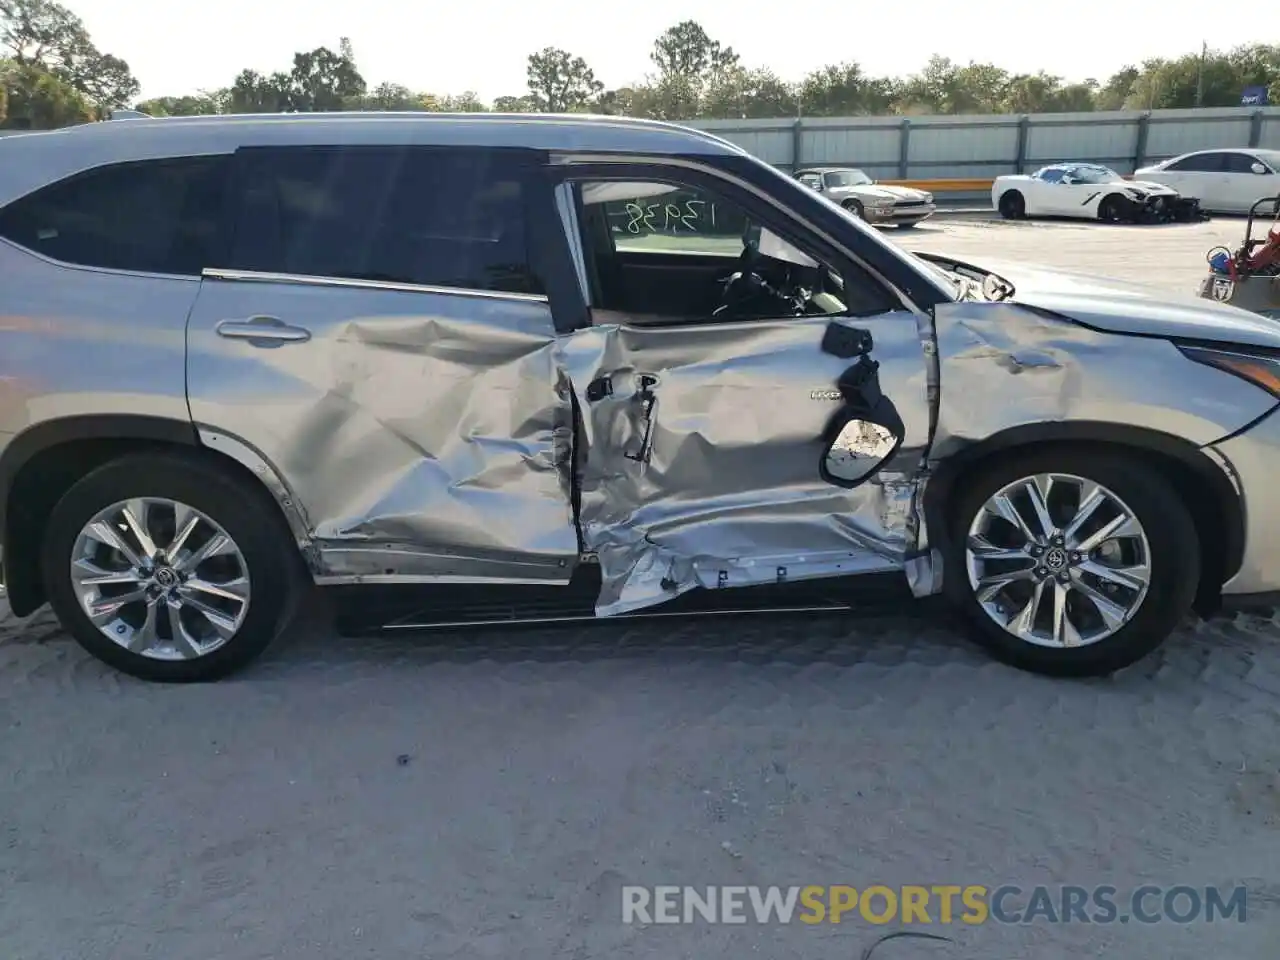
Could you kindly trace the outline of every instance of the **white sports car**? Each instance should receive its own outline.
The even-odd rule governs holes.
[[[1172,187],[1154,182],[1127,180],[1117,172],[1102,165],[1083,163],[1066,163],[1046,166],[1029,175],[1006,175],[994,179],[991,196],[993,207],[1004,219],[1019,219],[1036,216],[1071,217],[1109,222],[1153,222],[1190,221],[1204,219],[1197,199],[1184,197]]]

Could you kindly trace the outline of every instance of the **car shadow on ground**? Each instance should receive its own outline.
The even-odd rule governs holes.
[[[990,670],[1020,673],[997,662],[971,639],[966,627],[954,611],[937,597],[904,605],[868,605],[865,609],[835,613],[738,613],[726,615],[614,619],[561,623],[393,630],[346,636],[334,630],[331,606],[320,596],[307,603],[295,624],[245,670],[220,683],[272,682],[322,671],[365,675],[446,664],[584,664],[630,660],[651,667],[711,664],[799,669],[817,666],[840,670],[853,667]],[[1264,674],[1266,690],[1280,698],[1280,613],[1279,609],[1189,619],[1155,654],[1110,678],[1056,681],[1023,674],[1028,681],[1145,686],[1156,677],[1213,675],[1256,683]],[[0,675],[14,668],[30,677],[42,674],[50,663],[31,671],[17,661],[55,659],[62,669],[114,676],[123,684],[134,682],[81,651],[45,609],[26,620],[5,623],[0,634]]]
[[[842,613],[758,614],[591,621],[553,625],[512,625],[426,630],[395,630],[364,636],[338,636],[318,611],[298,624],[270,650],[262,665],[273,673],[306,672],[311,664],[405,667],[439,664],[587,663],[627,659],[653,666],[711,663],[798,669],[819,666],[841,669],[854,667],[1007,671],[1030,682],[1059,682],[1022,673],[999,663],[973,641],[967,627],[954,610],[937,597],[904,606],[866,608]],[[1155,654],[1109,678],[1060,681],[1068,684],[1145,686],[1156,677],[1214,675],[1224,679],[1268,676],[1265,686],[1280,698],[1280,609],[1189,619]]]

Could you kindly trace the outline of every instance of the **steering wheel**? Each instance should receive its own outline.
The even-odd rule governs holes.
[[[774,288],[755,268],[759,259],[759,245],[760,227],[749,222],[743,232],[743,250],[737,259],[735,271],[724,279],[720,303],[713,312],[714,317],[725,319],[747,318],[773,315],[779,317],[804,314],[804,303],[792,291]]]

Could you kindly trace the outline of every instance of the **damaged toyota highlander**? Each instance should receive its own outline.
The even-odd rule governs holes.
[[[214,680],[250,662],[277,636],[313,587],[330,588],[347,631],[474,623],[797,609],[843,610],[852,636],[868,590],[949,597],[993,655],[1028,670],[1063,675],[1107,674],[1150,653],[1189,615],[1262,600],[1280,587],[1273,488],[1280,466],[1280,328],[1255,314],[1196,298],[1153,298],[1116,284],[1014,265],[972,264],[907,253],[830,200],[720,138],[676,126],[615,118],[389,114],[120,119],[0,140],[0,528],[8,603],[21,616],[47,603],[84,648],[125,673],[160,681]]]

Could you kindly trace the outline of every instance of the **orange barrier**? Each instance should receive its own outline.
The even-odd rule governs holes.
[[[944,178],[940,179],[885,179],[877,182],[888,185],[895,185],[924,190],[934,193],[959,192],[977,192],[990,191],[994,182],[993,178]],[[1121,175],[1126,179],[1133,179],[1133,175]]]
[[[895,185],[924,190],[935,193],[948,192],[967,192],[990,191],[994,179],[968,178],[950,178],[948,179],[910,179],[906,180],[888,179],[877,181],[887,185]]]

